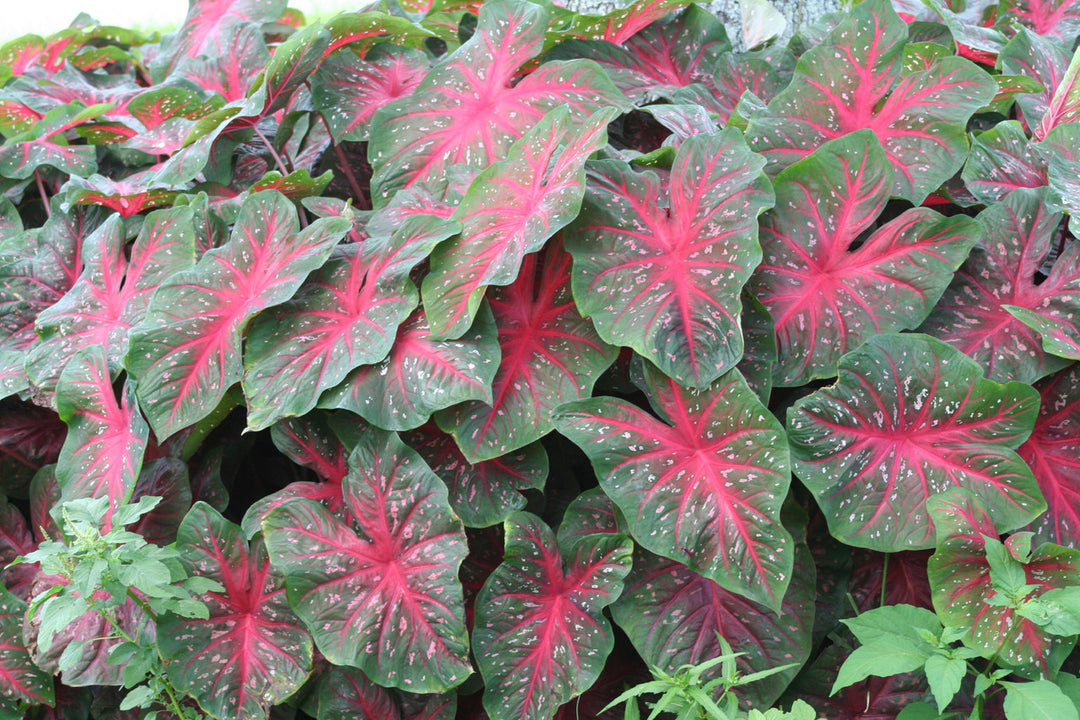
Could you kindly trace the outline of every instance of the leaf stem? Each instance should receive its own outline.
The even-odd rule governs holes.
[[[51,217],[51,208],[50,201],[46,192],[43,181],[37,169],[34,169],[34,175],[35,181],[44,209],[47,218]]]
[[[281,155],[274,149],[273,145],[265,135],[261,132],[256,124],[252,126],[255,133],[263,142],[283,176],[287,175],[291,172],[287,167],[285,162]]]
[[[353,195],[354,203],[355,207],[361,210],[366,210],[371,209],[370,204],[367,200],[344,152],[333,137],[332,132],[326,119],[321,113],[316,113],[323,123],[331,137],[331,145],[338,160],[339,165],[346,177]]]
[[[888,575],[888,571],[890,555],[889,553],[885,553],[883,561],[879,606],[883,608],[886,604],[886,583]]]

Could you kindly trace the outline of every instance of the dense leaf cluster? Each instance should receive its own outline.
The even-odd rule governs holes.
[[[86,17],[52,37],[25,36],[0,48],[0,485],[0,556],[7,564],[0,593],[0,716],[47,718],[319,718],[543,720],[619,716],[608,703],[662,687],[671,708],[760,713],[774,705],[829,717],[937,718],[938,713],[1076,718],[1080,697],[1080,364],[1080,6],[1068,0],[866,1],[771,45],[760,22],[742,39],[765,44],[736,52],[720,19],[685,0],[642,0],[598,16],[541,0],[390,0],[310,26],[282,0],[193,0],[182,27],[164,38],[96,25]]]

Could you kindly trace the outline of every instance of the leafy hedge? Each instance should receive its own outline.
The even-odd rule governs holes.
[[[0,715],[18,718],[265,717],[534,720],[623,716],[610,702],[630,685],[656,677],[698,678],[716,699],[759,709],[806,700],[825,717],[929,718],[954,711],[986,716],[1077,718],[1080,615],[1080,391],[1080,184],[1080,6],[1067,0],[870,1],[801,29],[789,43],[736,51],[719,19],[684,0],[646,0],[601,16],[525,1],[391,0],[311,26],[281,0],[194,0],[182,28],[160,39],[82,19],[49,39],[27,35],[0,48],[0,476],[1,576]],[[671,708],[709,705],[695,684]],[[750,23],[751,42],[770,36]]]

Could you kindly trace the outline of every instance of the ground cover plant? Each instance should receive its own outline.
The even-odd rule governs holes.
[[[194,0],[179,31],[157,38],[83,19],[52,37],[25,36],[0,47],[0,492],[0,716],[36,718],[370,718],[388,720],[631,718],[663,712],[683,718],[1080,718],[1080,263],[1080,6],[1067,0],[867,1],[804,26],[782,44],[749,15],[746,32],[729,32],[709,8],[666,0],[589,11],[521,0],[392,0],[312,25],[279,0]]]

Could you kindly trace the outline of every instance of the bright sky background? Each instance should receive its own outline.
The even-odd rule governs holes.
[[[0,41],[5,41],[28,33],[46,35],[66,27],[81,12],[86,12],[104,24],[145,29],[175,29],[186,15],[188,4],[187,0],[0,0]],[[337,12],[364,4],[362,0],[290,0],[289,5],[303,11],[309,20],[329,17]]]

